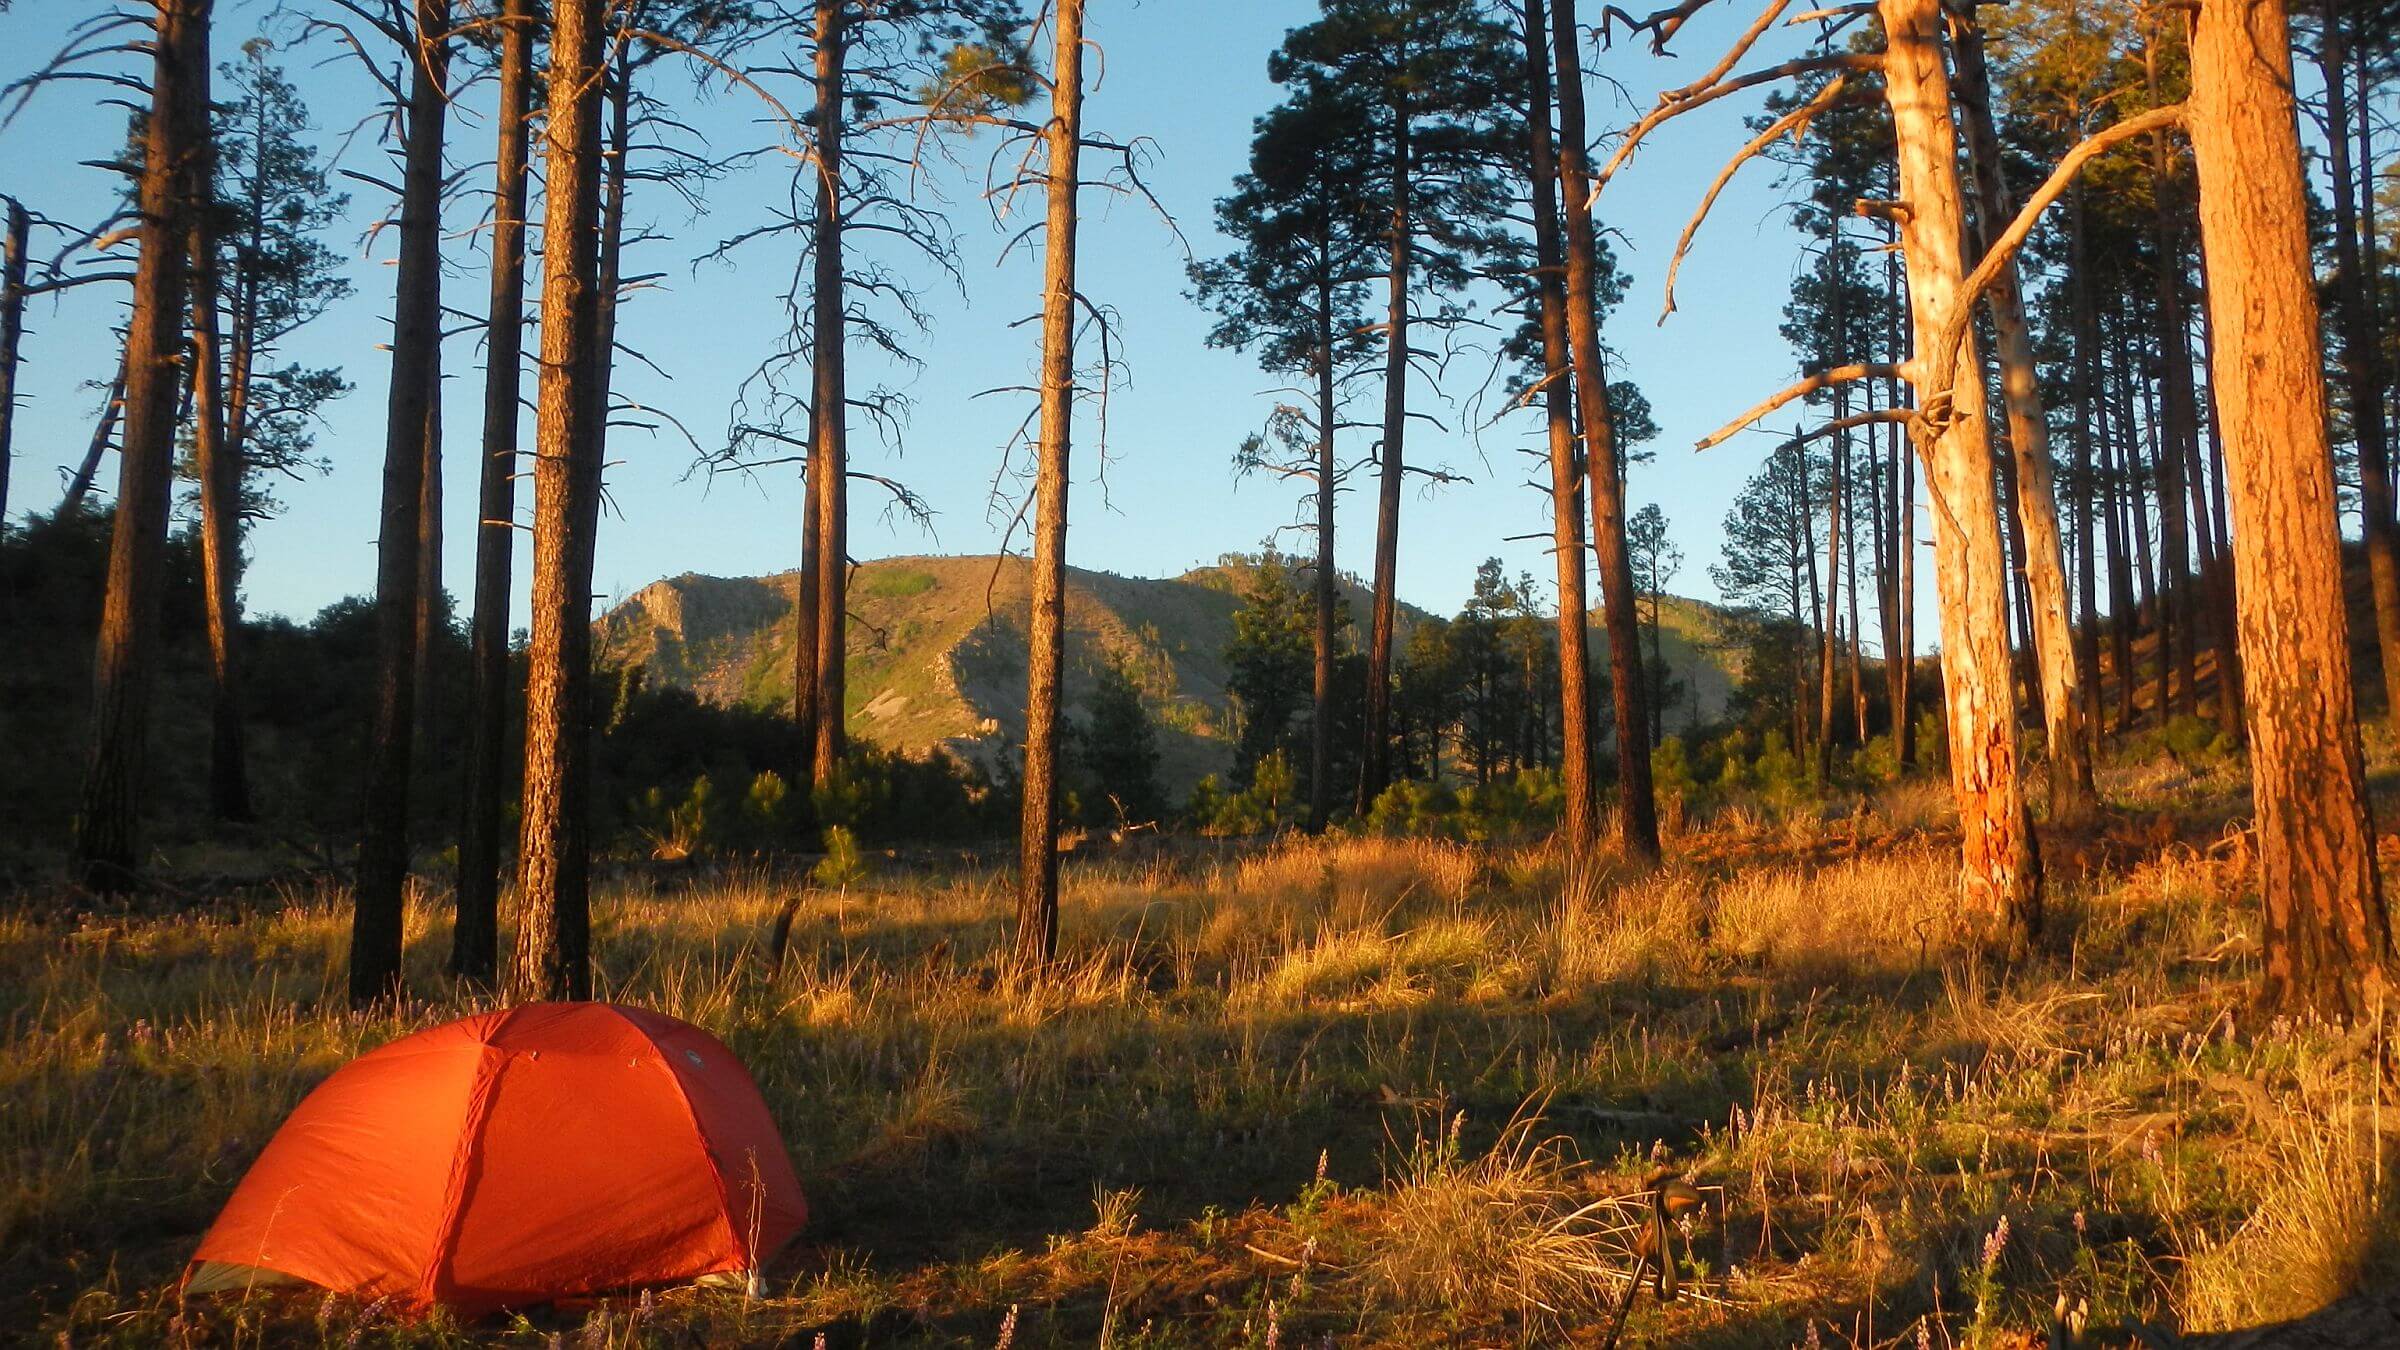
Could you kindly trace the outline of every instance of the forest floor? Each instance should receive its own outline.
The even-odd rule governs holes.
[[[361,1050],[479,1007],[438,974],[448,935],[438,894],[411,908],[408,1006],[354,1015],[341,998],[346,914],[331,889],[229,895],[194,912],[64,918],[36,894],[0,921],[0,1337],[60,1343],[443,1344],[493,1337],[555,1343],[1020,1346],[1600,1345],[1629,1274],[1647,1178],[1672,1166],[1709,1200],[1677,1241],[1683,1297],[1635,1299],[1625,1342],[1700,1346],[2069,1344],[2061,1313],[2094,1344],[2400,1344],[2400,1310],[2349,1291],[2384,1286],[2396,1242],[2380,1035],[2261,1018],[2250,1010],[2259,925],[2240,764],[2159,759],[2108,770],[2109,823],[2084,835],[2047,834],[2050,921],[2037,957],[2001,971],[1955,946],[1943,793],[1931,782],[1783,812],[1723,808],[1672,841],[1668,865],[1645,874],[1607,860],[1572,873],[1538,847],[1355,839],[1081,859],[1067,867],[1063,977],[1035,987],[1003,973],[1010,890],[990,868],[897,862],[848,892],[808,894],[780,971],[765,959],[772,922],[798,883],[764,866],[611,879],[595,918],[604,996],[668,1011],[717,1033],[751,1068],[792,1150],[813,1216],[756,1292],[676,1290],[463,1327],[315,1294],[179,1303],[177,1272],[248,1162],[304,1092]]]

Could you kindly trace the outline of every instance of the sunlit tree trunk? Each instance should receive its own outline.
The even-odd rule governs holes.
[[[513,985],[524,995],[577,1000],[590,996],[588,779],[592,723],[590,667],[590,594],[601,479],[601,406],[591,393],[597,365],[611,359],[603,346],[598,230],[601,178],[602,22],[607,0],[554,0],[544,139],[545,238],[537,421],[532,585],[518,889],[520,906]]]
[[[1970,333],[1951,394],[1954,419],[1943,432],[1919,438],[1930,487],[1938,502],[1935,521],[1950,772],[1962,833],[1961,893],[1966,913],[1992,949],[2012,958],[2026,953],[2041,923],[2041,870],[2020,784],[2006,596],[2007,584],[1978,356]],[[1901,227],[1917,351],[1929,348],[1961,294],[1963,218],[1948,78],[1940,46],[1939,0],[1879,0],[1886,40],[1885,91],[1895,125],[1899,188],[1909,207]]]
[[[2346,3],[2327,0],[2317,56],[2324,82],[2327,122],[2337,131],[2326,139],[2333,189],[2335,280],[2332,288],[2341,334],[2340,373],[2351,412],[2353,438],[2357,450],[2362,528],[2387,715],[2400,714],[2400,531],[2395,531],[2393,493],[2382,394],[2373,369],[2376,344],[2367,305],[2375,281],[2362,265],[2355,173],[2351,153]]]
[[[1362,817],[1389,783],[1392,652],[1396,622],[1396,566],[1404,465],[1408,361],[1408,294],[1411,272],[1411,197],[1414,171],[1409,123],[1405,113],[1395,110],[1390,183],[1392,198],[1387,285],[1386,352],[1383,425],[1378,450],[1377,529],[1373,570],[1365,716],[1357,810]]]
[[[1556,639],[1560,678],[1563,811],[1562,834],[1570,849],[1580,851],[1596,839],[1586,577],[1581,471],[1573,425],[1571,361],[1565,311],[1564,252],[1556,188],[1556,157],[1552,131],[1548,23],[1545,0],[1525,0],[1523,20],[1528,95],[1529,183],[1536,246],[1538,318],[1545,386],[1542,392],[1551,476],[1552,535],[1558,597]]]
[[[419,37],[407,54],[412,73],[405,127],[404,172],[379,536],[375,609],[377,666],[373,718],[367,754],[364,822],[357,869],[349,974],[350,997],[361,1003],[401,993],[403,911],[410,850],[410,793],[416,718],[423,570],[420,557],[440,331],[440,207],[449,38],[448,0],[416,0],[413,32]]]
[[[96,890],[123,890],[136,882],[167,529],[172,496],[177,402],[181,382],[189,220],[207,198],[200,172],[207,128],[205,96],[211,0],[161,0],[154,13],[151,110],[144,132],[142,173],[138,184],[139,244],[123,371],[125,430],[95,670],[92,738],[74,849],[80,881]]]
[[[499,899],[510,680],[509,647],[525,283],[525,215],[528,199],[528,124],[533,86],[534,0],[505,0],[500,19],[498,122],[488,315],[473,617],[471,631],[471,699],[451,968],[453,975],[488,987],[497,980]]]
[[[847,0],[817,0],[816,95],[816,201],[812,338],[813,382],[810,472],[817,513],[817,635],[813,647],[816,685],[811,780],[821,788],[832,781],[844,756],[846,683],[847,484],[846,311],[842,201],[843,119],[846,115],[845,64],[848,40],[844,11]]]
[[[1083,0],[1056,0],[1051,116],[1042,133],[1047,203],[1042,356],[1031,607],[1028,643],[1028,685],[1019,890],[1015,955],[1021,967],[1038,970],[1055,959],[1058,928],[1058,805],[1057,758],[1065,628],[1066,546],[1070,440],[1075,395],[1075,332],[1077,196],[1082,100]]]
[[[1607,370],[1598,334],[1598,255],[1583,100],[1583,81],[1574,0],[1553,0],[1552,41],[1558,124],[1558,157],[1564,213],[1567,327],[1592,517],[1591,537],[1597,559],[1609,656],[1617,757],[1618,835],[1629,857],[1654,862],[1661,854],[1653,788],[1637,604],[1627,541],[1623,467],[1608,398]]]
[[[2199,212],[2218,347],[2213,375],[2225,421],[2229,495],[2265,924],[2265,998],[2268,1005],[2358,1018],[2381,1015],[2391,951],[2355,713],[2318,313],[2304,210],[2307,194],[2296,131],[2286,10],[2282,0],[2202,0],[2193,29],[2189,129],[2200,181]]]
[[[2072,822],[2088,816],[2096,805],[2081,672],[2072,628],[2048,425],[2016,268],[2012,261],[1985,297],[1992,323],[2013,470],[2016,516],[2022,530],[2024,581],[2050,765],[2047,806],[2053,822]],[[1981,237],[1988,243],[2014,215],[1990,101],[1989,79],[1980,27],[1970,22],[1957,28],[1954,49],[1959,77],[1958,104],[1966,132]]]
[[[2076,574],[2079,611],[2075,649],[2077,675],[2082,695],[2087,764],[2097,753],[2099,736],[2104,722],[2098,664],[2100,617],[2098,606],[2099,533],[2094,505],[2099,495],[2093,451],[2093,371],[2095,336],[2086,281],[2084,189],[2080,179],[2071,190],[2069,275],[2066,283],[2070,291],[2073,395],[2075,412],[2072,424],[2079,547]]]

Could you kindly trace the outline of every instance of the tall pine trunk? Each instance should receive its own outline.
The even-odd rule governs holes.
[[[1075,398],[1075,338],[1077,195],[1082,104],[1083,0],[1057,0],[1051,117],[1042,132],[1047,203],[1039,433],[1028,666],[1027,720],[1020,843],[1020,878],[1015,956],[1022,969],[1045,968],[1056,956],[1058,921],[1058,803],[1057,762],[1065,629],[1066,541],[1072,415]]]
[[[847,38],[844,9],[849,0],[816,0],[816,214],[814,223],[813,368],[811,478],[815,493],[818,568],[817,635],[813,647],[816,686],[811,781],[820,788],[832,783],[844,754],[846,682],[847,485],[846,314],[841,186]]]
[[[1363,818],[1389,781],[1392,651],[1396,621],[1396,565],[1403,480],[1407,402],[1409,293],[1412,253],[1411,222],[1413,171],[1408,113],[1395,107],[1390,182],[1392,197],[1388,256],[1384,417],[1377,457],[1379,473],[1364,732],[1356,808]]]
[[[1332,807],[1332,714],[1335,626],[1338,578],[1335,561],[1335,497],[1338,474],[1335,439],[1338,411],[1334,357],[1336,338],[1329,237],[1321,232],[1318,245],[1315,376],[1317,409],[1315,565],[1312,590],[1314,598],[1310,741],[1309,832],[1320,833],[1327,827]]]
[[[1608,645],[1618,767],[1618,834],[1628,856],[1654,862],[1661,854],[1652,778],[1637,604],[1626,534],[1625,481],[1608,394],[1607,372],[1598,335],[1598,255],[1574,0],[1553,0],[1552,41],[1558,125],[1558,163],[1565,223],[1565,261],[1568,339],[1584,448],[1585,474]]]
[[[2054,823],[2085,819],[2097,806],[2080,668],[2071,621],[2048,423],[2016,268],[2011,261],[1987,296],[2007,422],[2017,520],[2022,532],[2025,589],[2049,759],[2048,810]],[[1959,79],[1958,103],[1966,132],[1980,237],[1987,245],[2014,215],[1990,101],[1989,78],[1980,26],[1971,22],[1958,27],[1954,48]]]
[[[190,217],[206,202],[207,186],[200,176],[208,116],[204,101],[212,0],[160,0],[153,28],[152,106],[144,134],[142,173],[138,185],[139,247],[123,369],[124,437],[94,678],[92,739],[76,835],[76,869],[84,885],[103,891],[127,890],[136,882],[167,529],[172,495]]]
[[[488,987],[498,978],[498,912],[511,686],[509,648],[525,286],[525,244],[528,191],[528,123],[533,85],[534,0],[505,0],[501,15],[498,121],[489,294],[473,616],[470,636],[471,692],[451,971],[460,978]]]
[[[2346,3],[2328,0],[2317,57],[2325,88],[2327,121],[2337,131],[2327,138],[2333,189],[2335,280],[2332,288],[2341,332],[2340,374],[2349,406],[2358,462],[2362,532],[2369,573],[2373,614],[2388,716],[2400,714],[2400,529],[2395,529],[2393,493],[2382,389],[2373,369],[2376,344],[2367,304],[2377,279],[2363,267],[2358,202],[2359,183],[2351,153]]]
[[[364,823],[357,868],[349,975],[350,997],[360,1003],[400,993],[404,902],[410,852],[409,825],[420,628],[422,517],[431,450],[432,398],[438,370],[440,205],[449,34],[447,0],[416,0],[402,196],[375,602],[377,667],[373,719],[367,755]]]
[[[2068,286],[2071,310],[2072,382],[2075,412],[2072,427],[2078,539],[2076,578],[2079,608],[2075,653],[2078,679],[2083,698],[2087,764],[2095,756],[2104,723],[2102,693],[2098,671],[2100,622],[2098,584],[2100,536],[2095,507],[2099,494],[2093,445],[2095,334],[2088,292],[2084,235],[2085,211],[2081,180],[2072,189]]]
[[[1523,19],[1528,98],[1529,184],[1536,248],[1536,298],[1544,380],[1543,401],[1551,476],[1552,538],[1558,593],[1556,631],[1562,737],[1563,836],[1572,851],[1584,851],[1596,838],[1586,576],[1582,475],[1573,426],[1571,357],[1567,330],[1563,240],[1556,185],[1556,155],[1552,129],[1548,22],[1544,0],[1526,0]]]
[[[2355,710],[2318,312],[2304,208],[2306,191],[2295,124],[2286,10],[2281,0],[2201,0],[2193,32],[2189,130],[2198,171],[2200,224],[2218,347],[2213,374],[2225,420],[2229,495],[2265,924],[2265,1000],[2272,1006],[2358,1018],[2381,1014],[2392,943],[2378,872]]]
[[[1950,772],[1962,835],[1961,897],[1967,914],[1983,928],[1985,945],[2010,958],[2024,955],[2041,924],[2041,868],[2021,788],[2016,741],[2017,711],[2010,656],[2006,571],[1986,423],[1980,358],[1969,335],[1951,396],[1955,420],[1944,430],[1918,439],[1930,487],[1940,504],[1935,521]],[[1918,351],[1929,348],[1958,300],[1963,276],[1963,216],[1949,84],[1941,50],[1939,0],[1879,0],[1886,38],[1885,91],[1895,126],[1900,194],[1912,207],[1901,224]]]
[[[601,480],[601,405],[591,391],[605,361],[597,224],[602,173],[599,117],[605,79],[602,55],[604,0],[554,0],[544,140],[545,213],[540,368],[537,414],[531,629],[528,651],[522,822],[519,850],[520,913],[513,984],[522,994],[577,1000],[589,996],[589,765],[591,745],[590,594]]]
[[[0,522],[6,519],[13,466],[13,439],[23,318],[26,301],[30,215],[18,200],[7,196],[5,238],[0,244]]]
[[[241,492],[245,473],[238,448],[230,436],[222,294],[214,204],[215,156],[212,139],[202,141],[196,160],[196,179],[210,187],[206,205],[192,213],[187,234],[193,403],[191,446],[200,507],[201,578],[210,658],[211,689],[208,809],[213,820],[238,823],[251,818],[239,673],[239,552],[241,545]],[[201,107],[208,107],[206,64],[195,77]]]

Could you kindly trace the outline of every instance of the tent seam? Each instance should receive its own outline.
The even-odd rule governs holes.
[[[445,1187],[441,1216],[419,1285],[418,1298],[427,1307],[437,1302],[440,1277],[447,1261],[453,1256],[458,1230],[463,1221],[467,1174],[500,1072],[508,1054],[492,1043],[515,1013],[512,1009],[494,1024],[487,1038],[481,1042],[475,1080],[470,1092]]]
[[[619,1005],[603,1004],[608,1010],[629,1025],[654,1054],[656,1066],[666,1074],[691,1123],[693,1137],[718,1199],[718,1220],[728,1235],[732,1248],[741,1254],[746,1264],[741,1268],[755,1273],[762,1260],[750,1239],[736,1228],[731,1200],[725,1178],[718,1164],[710,1133],[693,1103],[681,1074],[674,1068],[667,1050],[651,1032]],[[763,1211],[765,1199],[763,1184],[758,1189],[754,1207]]]

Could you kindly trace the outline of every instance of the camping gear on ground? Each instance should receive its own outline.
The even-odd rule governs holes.
[[[598,1003],[553,1003],[480,1014],[393,1041],[343,1066],[301,1102],[242,1180],[198,1248],[186,1277],[188,1294],[302,1283],[424,1310],[438,1304],[469,1316],[583,1295],[755,1272],[801,1228],[807,1209],[785,1147],[749,1073],[714,1036],[661,1013]]]

